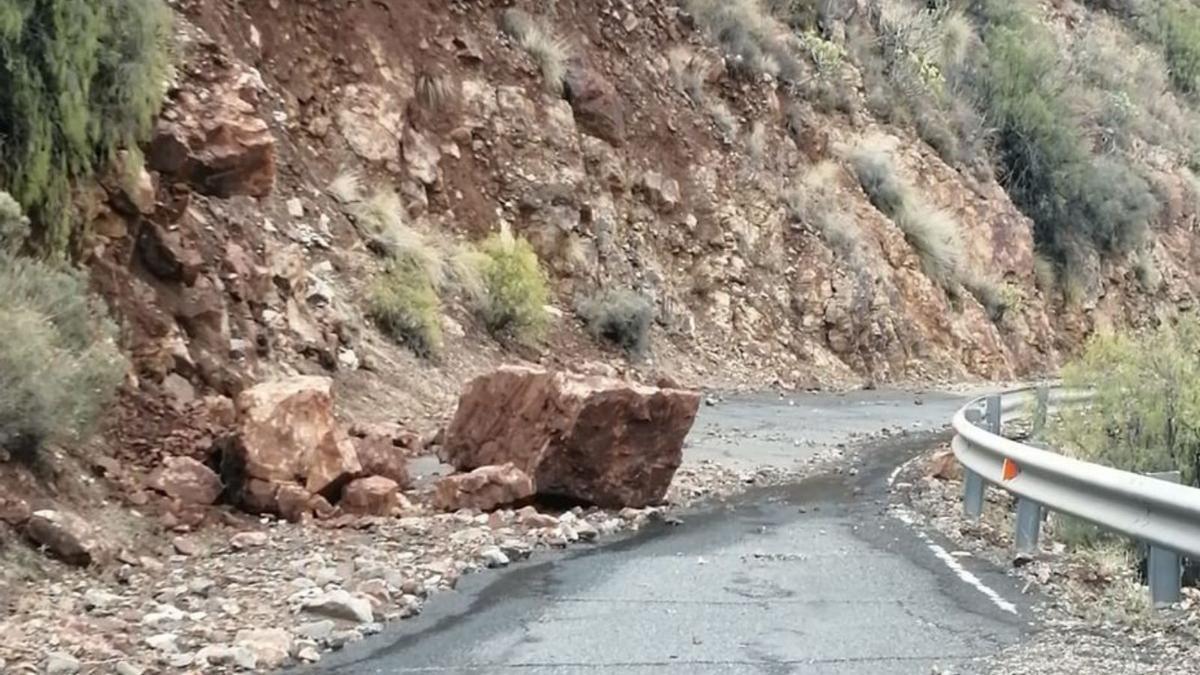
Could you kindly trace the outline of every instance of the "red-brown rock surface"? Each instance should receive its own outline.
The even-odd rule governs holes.
[[[401,488],[407,487],[410,482],[405,448],[395,445],[393,437],[378,433],[371,433],[365,436],[352,438],[364,474],[384,477],[393,481]]]
[[[264,383],[246,390],[237,398],[238,432],[233,449],[235,464],[246,477],[269,483],[301,483],[311,494],[335,495],[346,482],[362,472],[352,441],[339,430],[333,414],[330,379],[322,377],[296,377],[290,379]]]
[[[453,475],[445,478],[437,483],[434,498],[434,506],[440,509],[450,511],[466,508],[487,511],[531,497],[534,493],[534,486],[530,476],[509,462],[503,465],[482,466],[468,473]]]
[[[592,377],[520,367],[505,367],[469,382],[447,432],[443,457],[461,470],[510,462],[532,477],[537,494],[563,496],[608,507],[641,506],[661,501],[682,458],[682,444],[694,421],[700,401],[698,393],[675,389],[660,389],[607,378]]]
[[[365,478],[357,479],[349,483],[344,490],[339,504],[344,511],[363,515],[387,516],[392,514],[400,507],[399,486],[395,481],[381,476],[372,476]]]
[[[95,563],[103,550],[92,528],[85,520],[73,514],[55,510],[41,510],[33,512],[26,524],[26,532],[33,541],[46,548],[65,562],[76,565],[85,566]]]
[[[148,482],[151,488],[188,504],[210,505],[216,502],[223,489],[221,481],[215,472],[203,464],[193,459],[185,457],[167,457],[160,468],[151,475]]]

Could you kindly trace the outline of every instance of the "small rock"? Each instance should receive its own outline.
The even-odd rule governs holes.
[[[320,660],[320,654],[315,648],[308,646],[299,650],[297,654],[298,659],[305,662],[314,663]]]
[[[280,666],[287,661],[292,647],[292,640],[287,631],[277,628],[271,629],[243,630],[238,632],[234,640],[235,650],[239,648],[247,651],[252,654],[255,665],[248,668],[259,667],[272,670]]]
[[[293,632],[297,637],[320,641],[326,640],[333,632],[336,627],[335,623],[331,620],[321,620],[302,624],[296,627]]]
[[[109,608],[120,600],[120,597],[102,590],[93,588],[84,593],[83,602],[85,609],[90,610],[104,610]]]
[[[172,653],[177,651],[177,647],[176,643],[178,636],[173,633],[162,633],[145,638],[144,643],[153,649],[162,652]]]
[[[508,557],[499,547],[491,546],[481,550],[478,555],[481,561],[489,568],[499,568],[508,566],[511,563]]]
[[[26,524],[26,531],[29,537],[37,543],[45,547],[67,563],[82,566],[91,565],[101,548],[93,533],[91,526],[81,518],[72,514],[54,510],[40,510],[33,513]]]
[[[359,623],[370,623],[373,619],[373,613],[370,601],[364,597],[351,594],[343,590],[334,590],[326,593],[304,604],[303,608],[312,613],[328,616],[334,618],[355,621]]]
[[[599,536],[599,532],[595,526],[585,520],[580,520],[573,526],[580,540],[585,541],[593,541]]]
[[[294,218],[302,218],[305,214],[305,209],[302,200],[298,198],[293,198],[286,201],[287,210],[290,216]]]
[[[262,547],[268,543],[268,536],[265,532],[253,531],[236,533],[230,540],[230,545],[236,550],[241,550],[254,547]]]
[[[63,652],[52,652],[47,657],[45,667],[45,673],[48,675],[69,675],[79,672],[81,665],[79,661],[70,654]]]
[[[215,586],[215,582],[209,579],[200,577],[192,579],[188,583],[188,589],[190,593],[202,597],[207,597]]]
[[[143,667],[123,661],[120,661],[115,667],[115,671],[117,675],[144,675],[145,671]]]
[[[173,538],[172,543],[175,551],[181,555],[190,556],[195,555],[197,548],[195,542],[191,538],[180,536]]]

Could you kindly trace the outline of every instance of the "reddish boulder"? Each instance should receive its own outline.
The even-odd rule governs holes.
[[[262,197],[271,193],[276,177],[276,143],[268,125],[256,114],[254,106],[246,101],[238,91],[227,89],[222,84],[213,84],[210,97],[182,96],[174,102],[173,119],[162,119],[154,133],[147,156],[150,168],[187,183],[200,193],[221,198],[243,195]]]
[[[374,433],[352,439],[364,474],[382,476],[396,482],[401,488],[409,486],[410,481],[405,450],[395,444],[395,440],[390,436]]]
[[[537,494],[568,497],[607,507],[644,506],[661,501],[682,459],[682,444],[697,415],[700,398],[698,392],[655,388],[607,378],[582,376],[523,367],[504,367],[469,383],[447,432],[442,457],[461,470],[509,462],[532,478]]]
[[[487,511],[531,497],[534,493],[534,486],[530,476],[509,462],[503,465],[482,466],[468,473],[449,476],[437,482],[434,498],[434,507],[448,511],[455,511],[463,508]]]
[[[90,525],[83,519],[73,514],[54,510],[40,510],[33,513],[26,524],[27,535],[36,543],[44,547],[64,561],[73,565],[86,566],[96,562],[102,549]]]
[[[625,139],[625,122],[623,101],[614,86],[596,70],[577,64],[569,69],[564,81],[564,94],[572,107],[577,124],[580,129],[617,147],[623,146]]]
[[[222,481],[215,472],[203,464],[191,458],[174,456],[165,458],[162,466],[151,475],[147,483],[151,488],[168,496],[188,504],[210,505],[216,502],[223,489]]]
[[[355,480],[349,483],[344,490],[339,505],[346,512],[364,515],[388,516],[395,512],[400,506],[399,485],[394,481],[388,478],[380,476],[372,476]]]
[[[248,478],[277,483],[301,483],[309,493],[327,495],[338,493],[343,485],[362,471],[353,444],[339,429],[333,414],[330,379],[322,377],[296,377],[290,379],[260,384],[243,391],[237,398],[238,424],[232,464]]]

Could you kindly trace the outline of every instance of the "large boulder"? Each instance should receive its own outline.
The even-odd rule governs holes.
[[[410,479],[407,468],[407,454],[404,448],[396,445],[394,437],[372,430],[361,436],[354,437],[353,442],[364,474],[384,477],[393,480],[402,488],[409,487]]]
[[[336,496],[346,483],[361,473],[361,467],[353,443],[339,428],[333,413],[330,379],[325,377],[296,377],[257,385],[242,392],[237,399],[237,435],[231,451],[232,459],[230,469],[242,476],[266,483],[299,483],[309,492],[327,497]]]
[[[55,510],[41,510],[33,512],[26,524],[26,532],[30,539],[44,547],[65,562],[75,565],[86,566],[96,562],[103,550],[91,526],[83,518],[67,512]]]
[[[625,122],[623,101],[613,85],[598,71],[577,63],[569,69],[564,80],[564,93],[572,108],[577,125],[585,132],[618,147],[625,143]]]
[[[449,476],[437,482],[434,497],[434,506],[442,510],[453,511],[465,508],[483,511],[490,511],[500,506],[520,501],[533,496],[535,492],[530,476],[510,463],[502,465],[482,466],[468,473]]]
[[[218,475],[211,469],[196,460],[185,457],[172,456],[165,459],[162,466],[150,475],[148,483],[151,488],[188,504],[210,505],[216,502],[224,487]]]
[[[682,459],[682,444],[697,415],[700,397],[696,392],[648,387],[614,379],[509,366],[470,381],[447,430],[443,458],[461,470],[510,463],[531,477],[537,494],[577,499],[607,507],[640,506],[661,502]]]

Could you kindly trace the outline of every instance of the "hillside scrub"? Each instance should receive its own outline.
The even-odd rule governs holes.
[[[475,265],[480,287],[475,298],[475,309],[492,335],[527,341],[539,337],[547,322],[545,306],[549,298],[548,282],[533,246],[525,239],[514,235],[506,228],[486,239],[478,246],[478,253],[469,257],[471,264]]]
[[[77,272],[61,265],[13,255],[27,236],[28,221],[14,207],[15,201],[0,191],[0,448],[26,460],[33,460],[44,443],[81,439],[93,430],[124,375],[127,366],[116,344],[117,331],[102,303],[88,292],[85,278]]]
[[[890,156],[881,150],[865,146],[855,152],[852,159],[859,180],[871,203],[897,225],[918,254],[925,275],[953,296],[962,284],[963,252],[957,223],[950,214],[926,204],[899,174]]]
[[[1065,411],[1052,431],[1052,437],[1074,456],[1135,472],[1181,471],[1185,483],[1196,486],[1200,477],[1200,320],[1187,318],[1174,325],[1165,325],[1143,334],[1098,335],[1089,342],[1082,354],[1063,370],[1064,384],[1069,387],[1090,387],[1096,394],[1091,406]]]
[[[1149,185],[1122,155],[1112,154],[1097,157],[1087,143],[1062,85],[1063,64],[1054,38],[1027,15],[1024,5],[988,0],[973,3],[986,50],[979,58],[975,83],[988,118],[996,125],[996,153],[1002,168],[1002,181],[1017,206],[1034,221],[1035,242],[1056,262],[1063,265],[1070,258],[1072,247],[1090,246],[1105,254],[1126,254],[1143,242],[1155,204]]]
[[[512,38],[537,64],[546,88],[557,95],[562,92],[569,50],[566,42],[560,37],[543,21],[517,8],[509,8],[502,13],[500,19],[501,30]]]
[[[163,96],[167,70],[171,10],[160,0],[0,0],[0,123],[0,188],[9,191],[35,222],[34,243],[46,253],[65,256],[79,226],[71,216],[71,183],[106,167],[122,148],[132,149],[149,134]]]
[[[577,310],[593,338],[609,341],[621,348],[631,357],[637,358],[643,355],[648,347],[650,330],[654,317],[653,303],[645,295],[629,289],[606,289],[581,301]]]
[[[368,299],[368,314],[387,335],[398,342],[407,346],[419,356],[427,358],[436,357],[442,350],[441,314],[439,297],[426,271],[414,257],[402,255],[389,261],[385,271],[375,279],[370,288]]]

